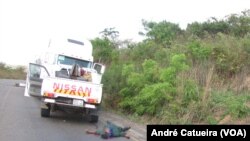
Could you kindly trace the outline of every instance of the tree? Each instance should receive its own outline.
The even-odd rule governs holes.
[[[204,34],[204,32],[202,28],[202,24],[201,24],[197,22],[193,22],[195,23],[188,24],[186,30],[186,32],[190,35],[194,35],[198,37],[202,37]]]
[[[180,28],[178,24],[170,23],[172,22],[163,21],[158,23],[154,22],[150,22],[143,20],[142,19],[142,23],[146,32],[147,33],[139,32],[140,35],[146,35],[150,40],[154,40],[155,42],[164,46],[168,46],[172,44],[170,43],[180,34],[182,30]]]
[[[219,20],[213,17],[209,20],[205,22],[201,23],[195,22],[191,24],[188,25],[186,30],[188,34],[194,35],[198,37],[203,38],[206,32],[207,33],[211,35],[217,35],[215,34],[222,32],[220,33],[228,34],[230,30],[229,28],[229,24],[225,21],[223,20]]]
[[[108,39],[112,41],[115,41],[119,36],[119,31],[116,31],[114,27],[110,28],[106,28],[102,31],[99,33],[103,35],[101,36],[105,39]]]
[[[111,57],[114,46],[112,42],[109,39],[105,38],[104,39],[98,38],[93,39],[95,40],[91,40],[91,42],[93,46],[93,55],[96,60],[94,61],[97,62],[107,64],[111,62],[112,58],[113,57]]]
[[[188,25],[186,31],[189,35],[194,35],[198,37],[203,38],[205,34],[206,33],[207,33],[213,36],[219,33],[229,34],[232,35],[236,36],[241,37],[245,36],[247,33],[250,33],[250,10],[244,10],[241,15],[237,14],[232,14],[229,16],[225,17],[225,19],[219,20],[214,17],[202,23],[195,22]]]
[[[242,12],[242,15],[234,14],[232,14],[228,17],[227,22],[229,23],[231,31],[231,33],[235,35],[235,36],[239,36],[242,37],[246,35],[248,33],[250,33],[250,9],[248,10],[246,10]]]

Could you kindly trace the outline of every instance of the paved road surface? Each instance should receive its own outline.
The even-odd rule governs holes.
[[[97,127],[102,127],[105,119],[110,119],[110,117],[101,117],[100,121],[96,124],[93,124],[86,121],[79,116],[73,117],[64,113],[53,113],[51,118],[44,118],[40,117],[40,100],[37,98],[24,96],[24,87],[18,87],[14,85],[18,82],[25,82],[21,80],[0,80],[0,141],[87,141],[95,141],[104,140],[99,137],[94,135],[87,135],[85,132],[86,129],[94,129]],[[130,133],[133,137],[129,140],[133,140],[142,141],[147,139],[141,134],[146,132],[144,127],[137,128],[133,128],[133,124]],[[128,141],[128,139],[124,138],[113,138],[112,141]],[[142,129],[144,132],[137,131]],[[109,114],[106,116],[110,116]],[[102,115],[105,116],[105,114]]]

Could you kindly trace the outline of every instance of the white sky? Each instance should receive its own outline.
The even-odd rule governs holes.
[[[120,39],[132,39],[133,41],[137,41],[141,39],[137,33],[143,29],[141,22],[142,19],[158,22],[165,20],[174,23],[179,24],[181,28],[186,28],[186,25],[195,21],[201,22],[205,21],[211,17],[222,18],[230,14],[237,13],[250,8],[250,0],[0,0],[0,62],[12,65],[27,65],[30,60],[43,49],[47,47],[49,40],[52,36],[72,34],[75,34],[92,39],[100,36],[99,32],[106,28],[113,27],[120,32]]]

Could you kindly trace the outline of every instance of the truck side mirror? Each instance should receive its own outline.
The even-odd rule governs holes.
[[[103,65],[98,63],[94,63],[94,67],[93,68],[100,74],[104,74],[105,70],[105,66]]]

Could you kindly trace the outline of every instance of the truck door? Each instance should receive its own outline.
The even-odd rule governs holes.
[[[93,67],[97,72],[99,74],[103,74],[105,70],[105,66],[101,64],[97,63],[94,63]]]
[[[93,82],[98,84],[101,83],[102,78],[102,74],[103,75],[105,70],[105,66],[101,64],[97,63],[94,63],[93,68],[94,69],[95,69],[97,73],[96,72],[93,76],[92,74]]]
[[[50,76],[49,73],[45,67],[41,65],[33,63],[29,63],[29,66],[27,71],[26,84],[25,91],[24,95],[29,97],[30,96],[41,96],[41,89],[43,78]]]

